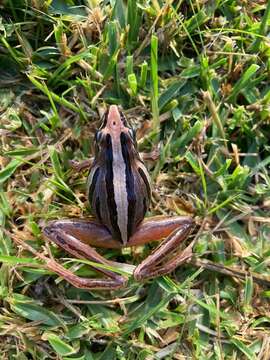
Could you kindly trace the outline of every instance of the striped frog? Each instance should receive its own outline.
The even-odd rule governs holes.
[[[105,276],[101,278],[81,278],[60,266],[53,270],[59,274],[76,287],[88,289],[112,289],[119,288],[125,285],[127,281],[126,277],[118,274],[107,268],[117,264],[106,259],[97,252],[94,248],[121,248],[142,245],[152,241],[164,241],[140,264],[134,269],[134,278],[139,281],[167,274],[171,272],[184,261],[177,251],[178,246],[188,235],[193,224],[192,218],[187,216],[175,216],[171,217],[157,216],[143,220],[150,204],[151,194],[150,176],[137,149],[136,136],[123,113],[116,105],[111,105],[105,114],[101,126],[95,136],[95,156],[89,172],[87,186],[89,199],[95,218],[85,219],[67,219],[51,221],[43,230],[45,236],[69,253],[78,258],[87,259],[97,264],[94,268]]]

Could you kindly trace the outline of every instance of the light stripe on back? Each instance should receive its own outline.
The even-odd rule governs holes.
[[[113,180],[114,196],[116,205],[117,215],[117,223],[120,230],[122,242],[126,245],[128,238],[127,232],[128,220],[128,196],[126,186],[126,164],[124,160],[122,152],[122,148],[120,140],[120,133],[118,138],[111,137],[113,154]]]

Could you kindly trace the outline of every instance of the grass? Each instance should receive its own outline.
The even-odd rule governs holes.
[[[197,1],[185,0],[176,2],[117,0],[111,2],[63,0],[43,1],[4,0],[0,6],[0,131],[1,138],[0,169],[0,355],[1,359],[238,359],[268,359],[270,332],[269,284],[270,280],[270,199],[270,145],[269,26],[270,3],[266,1],[243,1],[229,0]],[[19,239],[45,255],[52,254],[57,261],[83,276],[97,276],[86,263],[72,258],[52,244],[46,244],[40,231],[48,220],[67,217],[85,217],[89,212],[85,192],[87,172],[79,173],[70,168],[69,160],[85,160],[93,153],[93,135],[99,123],[99,115],[110,104],[120,104],[137,130],[140,151],[150,151],[160,144],[160,158],[149,166],[154,183],[151,214],[179,214],[195,216],[196,226],[191,238],[195,243],[191,263],[180,266],[172,275],[150,280],[143,284],[136,283],[132,276],[132,266],[121,269],[129,274],[128,287],[115,291],[88,291],[76,289],[48,270],[43,262],[14,241]],[[148,255],[151,245],[143,248],[123,250],[122,254],[114,250],[101,251],[107,258],[135,265]]]

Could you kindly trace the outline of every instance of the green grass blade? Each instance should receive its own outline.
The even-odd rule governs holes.
[[[159,117],[158,96],[158,92],[159,94],[158,87],[158,38],[154,35],[152,35],[151,40],[151,102],[153,118],[153,132],[157,134],[159,133],[160,123]]]

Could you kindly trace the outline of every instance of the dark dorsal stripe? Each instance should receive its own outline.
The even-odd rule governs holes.
[[[113,157],[112,144],[111,137],[108,133],[106,136],[106,173],[105,177],[106,187],[107,198],[108,210],[110,215],[110,219],[111,225],[114,231],[114,236],[115,234],[116,238],[122,241],[121,233],[117,222],[117,209],[114,195],[113,174]]]
[[[97,169],[96,169],[91,182],[88,196],[90,200],[91,198],[92,200],[94,192],[96,188],[96,184],[99,176],[100,170],[99,166]]]
[[[128,205],[128,217],[127,232],[128,238],[131,236],[134,229],[132,228],[133,220],[135,216],[136,206],[136,197],[134,185],[134,178],[132,170],[131,165],[128,147],[126,134],[122,132],[120,136],[121,145],[122,153],[126,168],[126,189]]]
[[[99,221],[102,222],[102,219],[100,209],[100,200],[98,196],[95,202],[95,209],[96,215]]]
[[[150,200],[151,197],[151,190],[150,185],[148,179],[146,175],[141,167],[140,168],[139,166],[138,171],[146,187],[147,191],[147,193]]]
[[[144,210],[143,211],[144,215],[145,215],[148,209],[147,200],[144,196],[143,201],[143,206]]]

